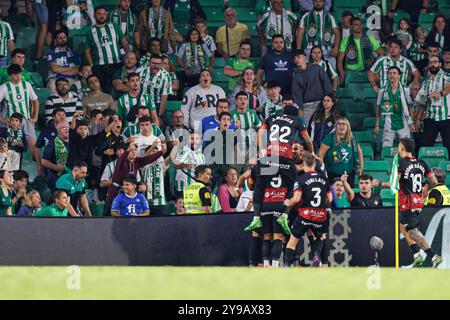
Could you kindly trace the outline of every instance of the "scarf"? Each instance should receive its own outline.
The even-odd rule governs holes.
[[[368,36],[364,33],[361,38],[361,42],[362,56],[365,71],[369,69],[373,63],[372,45]],[[358,64],[358,56],[357,47],[355,41],[353,33],[349,38],[346,49],[345,56],[345,64],[354,65]]]
[[[164,36],[164,29],[165,25],[164,16],[164,8],[161,6],[159,10],[159,14],[157,22],[156,19],[156,14],[155,10],[151,7],[149,10],[148,18],[149,30],[150,37],[148,38],[157,37],[163,40]]]
[[[283,9],[281,16],[281,23],[278,23],[277,16],[273,10],[270,11],[266,27],[265,33],[269,41],[274,35],[279,34],[283,35],[287,49],[290,49],[293,41],[292,36],[292,32],[287,10]]]
[[[332,47],[332,39],[333,35],[332,24],[330,16],[327,12],[323,11],[324,21],[324,26],[321,26],[321,21],[319,13],[316,14],[315,10],[313,10],[309,13],[308,17],[306,37],[307,42],[323,47]]]
[[[13,141],[22,142],[23,138],[23,132],[21,128],[20,127],[16,130],[14,130],[10,127],[8,127],[7,130],[7,140],[8,144]]]
[[[64,143],[64,142],[59,135],[54,139],[55,150],[56,160],[56,165],[59,166],[65,166],[67,161],[68,155],[68,151]]]
[[[133,35],[135,23],[135,17],[132,12],[131,9],[128,9],[127,14],[127,21],[126,19],[127,28],[126,33],[127,31],[127,37],[128,41],[133,40]],[[120,9],[117,9],[112,11],[110,17],[110,22],[117,25],[121,31],[122,27],[122,17]]]
[[[200,70],[206,69],[205,68],[205,64],[204,53],[201,43],[196,45],[197,55],[198,64],[196,63],[195,54],[195,50],[194,46],[190,41],[186,46],[186,52],[185,50],[186,55],[187,65],[189,69],[190,69],[198,65],[200,66]]]
[[[426,91],[427,97],[429,96],[431,92],[439,92],[443,91],[445,79],[445,72],[441,69],[436,75],[433,81],[430,76],[429,77],[426,84]],[[437,107],[441,107],[442,105],[443,99],[441,98],[430,98],[430,106]]]

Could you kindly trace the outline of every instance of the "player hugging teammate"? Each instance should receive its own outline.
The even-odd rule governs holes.
[[[293,152],[292,147],[296,138],[300,135],[305,142],[308,150],[313,152],[313,144],[303,124],[298,117],[298,108],[292,105],[285,105],[282,114],[273,114],[265,122],[259,133],[259,141],[267,141],[266,156],[260,158],[251,173],[251,177],[254,181],[254,193],[253,197],[254,217],[250,225],[243,230],[252,232],[250,248],[250,260],[251,266],[257,264],[259,250],[261,253],[264,266],[278,267],[286,234],[291,236],[291,228],[294,233],[289,243],[294,252],[298,242],[297,236],[305,229],[303,233],[309,232],[311,242],[315,254],[314,265],[319,266],[323,240],[328,227],[327,192],[331,195],[327,178],[323,173],[314,171],[317,164],[315,156],[311,153],[304,153],[304,174],[298,177],[296,163],[293,158]],[[311,175],[323,182],[323,187],[316,183],[303,187],[304,178]],[[299,216],[294,219],[292,228],[288,218],[288,212],[298,203],[294,209]],[[302,221],[310,221],[306,228],[298,229]],[[288,248],[285,255],[289,253],[291,264],[295,257]],[[327,264],[327,258],[323,258],[322,263]],[[315,210],[302,210],[307,207]],[[293,194],[294,186],[298,189]],[[311,162],[311,168],[306,165]]]

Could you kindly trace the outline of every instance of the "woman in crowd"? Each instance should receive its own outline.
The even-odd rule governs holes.
[[[13,204],[12,199],[12,194],[11,190],[13,185],[13,180],[12,175],[9,171],[5,170],[0,170],[0,216],[13,216],[12,208]]]
[[[427,38],[427,43],[431,43],[434,42],[438,43],[441,50],[444,50],[445,38],[448,37],[448,33],[447,22],[445,16],[441,14],[437,14],[439,15],[436,15],[433,21],[433,25],[430,33]]]
[[[238,174],[237,170],[233,167],[229,167],[225,170],[224,177],[225,183],[220,186],[218,190],[218,196],[219,202],[222,208],[222,212],[227,213],[232,212],[236,212],[236,208],[239,201],[240,196],[243,190],[239,188],[237,184],[238,180]]]
[[[319,152],[319,157],[324,161],[329,180],[330,181],[347,173],[349,176],[347,180],[353,189],[354,185],[355,175],[361,175],[363,170],[363,157],[362,150],[352,133],[350,124],[347,118],[343,117],[339,117],[336,121],[335,126],[335,130],[327,135],[322,142]]]
[[[325,95],[317,109],[312,116],[308,125],[308,132],[313,142],[315,151],[318,151],[323,140],[330,132],[334,130],[335,123],[337,118],[339,117],[339,113],[336,100],[330,95]]]
[[[204,44],[197,29],[192,29],[187,33],[185,41],[180,47],[177,54],[177,62],[184,71],[184,83],[188,86],[193,86],[198,84],[201,71],[207,68],[211,73],[213,66],[211,63],[206,61],[213,55]]]
[[[40,194],[38,191],[32,190],[26,195],[25,200],[25,205],[21,206],[18,212],[17,211],[17,216],[31,216],[35,213],[41,209],[42,203],[41,199]]]
[[[251,67],[244,69],[239,80],[238,84],[235,89],[231,94],[229,98],[230,106],[230,111],[236,108],[235,96],[238,92],[243,91],[247,93],[249,101],[249,108],[256,111],[261,112],[261,107],[267,99],[267,95],[265,90],[257,81],[255,73]]]

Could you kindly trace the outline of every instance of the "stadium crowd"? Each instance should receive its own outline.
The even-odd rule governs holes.
[[[31,216],[109,216],[252,212],[254,180],[251,171],[264,149],[268,119],[293,106],[303,127],[292,144],[292,157],[299,175],[305,172],[303,157],[312,153],[326,172],[331,188],[333,208],[393,206],[393,197],[386,185],[399,139],[410,137],[415,140],[417,156],[426,160],[437,178],[437,183],[428,182],[422,193],[430,205],[450,205],[450,191],[444,186],[448,183],[450,140],[450,34],[445,10],[450,9],[450,1],[395,0],[370,23],[364,8],[382,1],[353,1],[353,7],[343,0],[249,0],[243,2],[252,7],[250,20],[238,22],[243,15],[238,1],[216,1],[215,11],[209,10],[208,1],[186,0],[124,0],[108,1],[74,0],[60,1],[26,0],[26,15],[18,13],[19,1],[11,1],[10,13],[0,20],[0,101],[2,106],[0,137],[0,215]],[[210,14],[219,15],[221,20],[210,26]],[[281,130],[275,135],[281,142],[285,133]],[[33,27],[24,26],[27,20]]]

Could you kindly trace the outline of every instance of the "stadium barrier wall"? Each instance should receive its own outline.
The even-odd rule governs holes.
[[[242,230],[252,219],[252,214],[218,214],[214,215],[180,216],[133,218],[34,218],[0,217],[0,265],[143,265],[206,266],[246,266],[248,261],[249,235]],[[380,209],[362,209],[335,211],[331,216],[329,238],[331,243],[330,260],[332,266],[367,266],[374,263],[374,254],[369,245],[371,236],[379,236],[384,242],[384,247],[379,255],[380,266],[394,266],[395,261],[394,224],[394,208],[382,208]],[[426,208],[422,214],[422,231],[437,253],[441,254],[445,260],[443,267],[450,268],[450,208]],[[409,249],[403,239],[400,248],[402,266],[412,263]],[[303,251],[301,263],[310,263],[308,242],[300,241]]]

